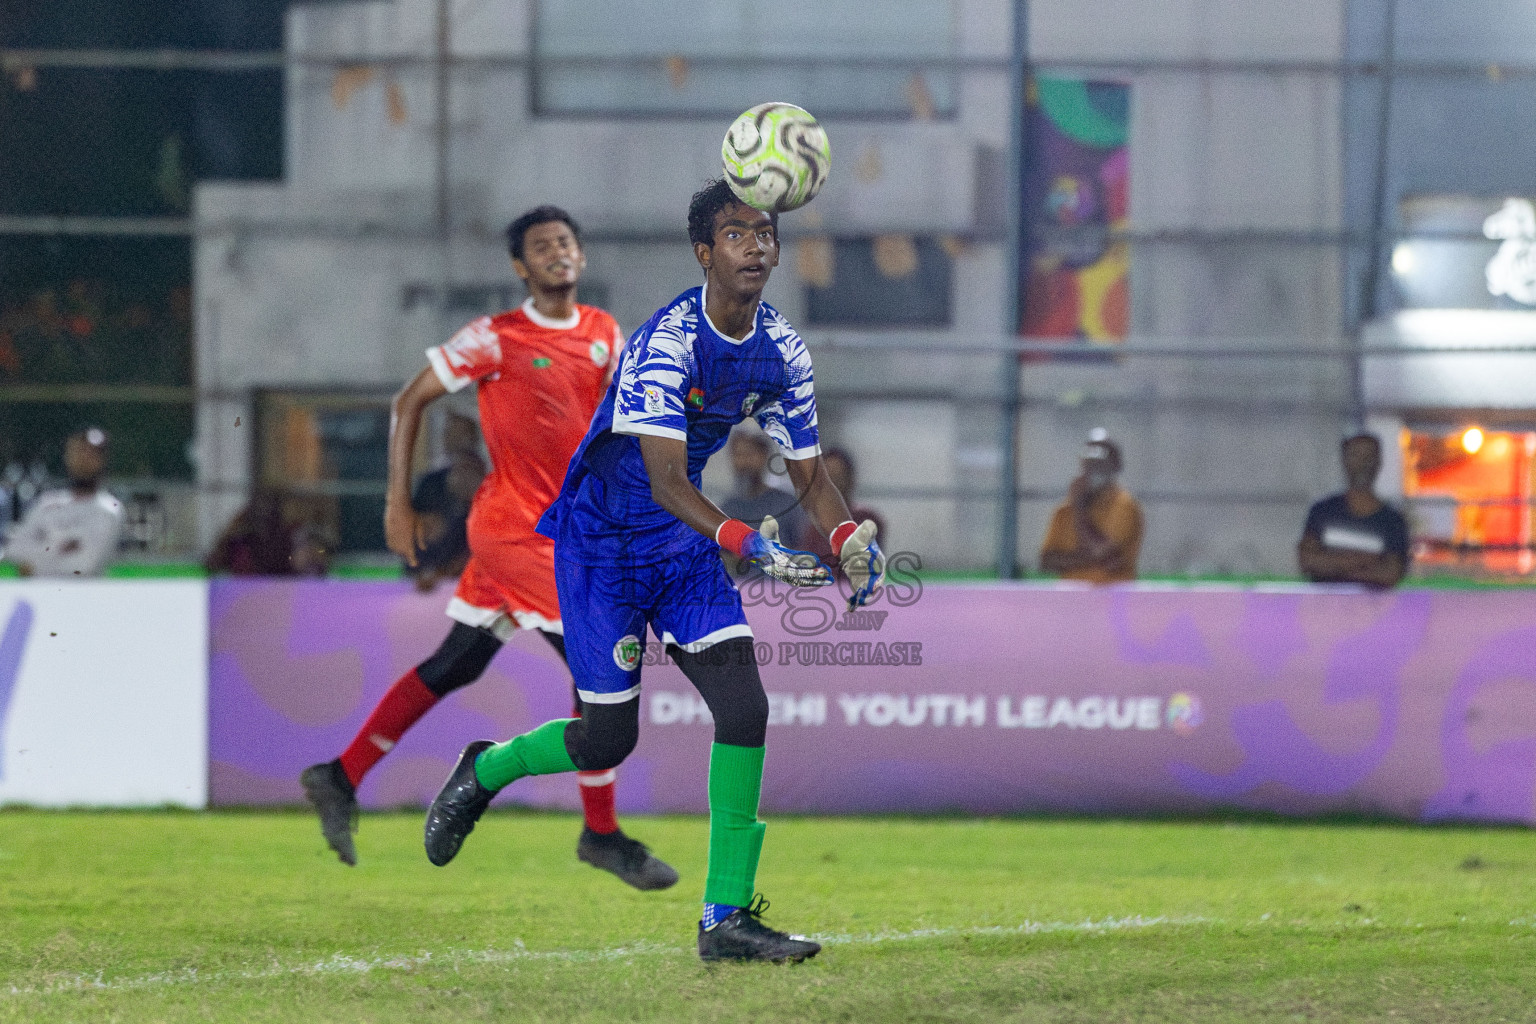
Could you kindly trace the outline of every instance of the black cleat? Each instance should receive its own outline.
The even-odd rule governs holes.
[[[446,865],[455,857],[463,843],[498,791],[487,789],[479,783],[474,771],[474,762],[481,752],[494,745],[493,740],[474,741],[464,748],[456,765],[439,793],[430,806],[425,820],[424,841],[428,859],[436,866]]]
[[[355,866],[357,860],[355,847],[352,836],[357,827],[358,806],[354,789],[338,759],[308,767],[301,773],[300,780],[309,801],[318,813],[322,835],[344,864]]]
[[[584,825],[577,848],[577,858],[595,867],[610,872],[629,885],[642,891],[667,889],[680,879],[675,869],[652,854],[646,845],[624,834],[622,830],[609,834],[596,833]]]
[[[759,919],[770,904],[759,893],[752,906],[737,910],[708,930],[699,925],[698,948],[701,959],[706,962],[730,960],[737,961],[800,962],[821,952],[820,944],[800,936],[794,936],[766,927]]]

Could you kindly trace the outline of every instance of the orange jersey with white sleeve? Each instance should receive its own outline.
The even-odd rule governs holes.
[[[613,317],[601,308],[577,304],[569,320],[555,320],[538,313],[530,299],[517,309],[470,322],[445,343],[426,352],[437,378],[453,393],[477,381],[481,429],[492,465],[475,497],[469,523],[471,550],[476,548],[476,535],[494,535],[495,542],[542,549],[553,546],[535,531],[540,516],[559,493],[570,461],[606,391],[625,339]]]

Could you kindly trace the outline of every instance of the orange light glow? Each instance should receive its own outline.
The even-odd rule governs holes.
[[[1479,427],[1470,427],[1463,434],[1461,440],[1463,449],[1469,454],[1476,454],[1482,447],[1484,443],[1484,433]]]

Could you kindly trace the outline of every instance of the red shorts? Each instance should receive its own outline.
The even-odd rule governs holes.
[[[447,609],[448,617],[470,626],[488,629],[504,641],[518,629],[537,629],[563,634],[553,566],[554,542],[535,533],[517,538],[486,537],[471,529],[471,555]]]

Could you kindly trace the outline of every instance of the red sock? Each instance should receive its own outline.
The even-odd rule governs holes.
[[[393,684],[365,721],[355,737],[340,757],[340,762],[350,782],[355,788],[365,775],[396,743],[408,729],[439,701],[439,697],[427,688],[413,668]]]
[[[620,830],[615,814],[615,799],[614,794],[616,774],[613,769],[602,771],[581,771],[577,773],[586,826],[594,832],[601,834],[611,834]]]

